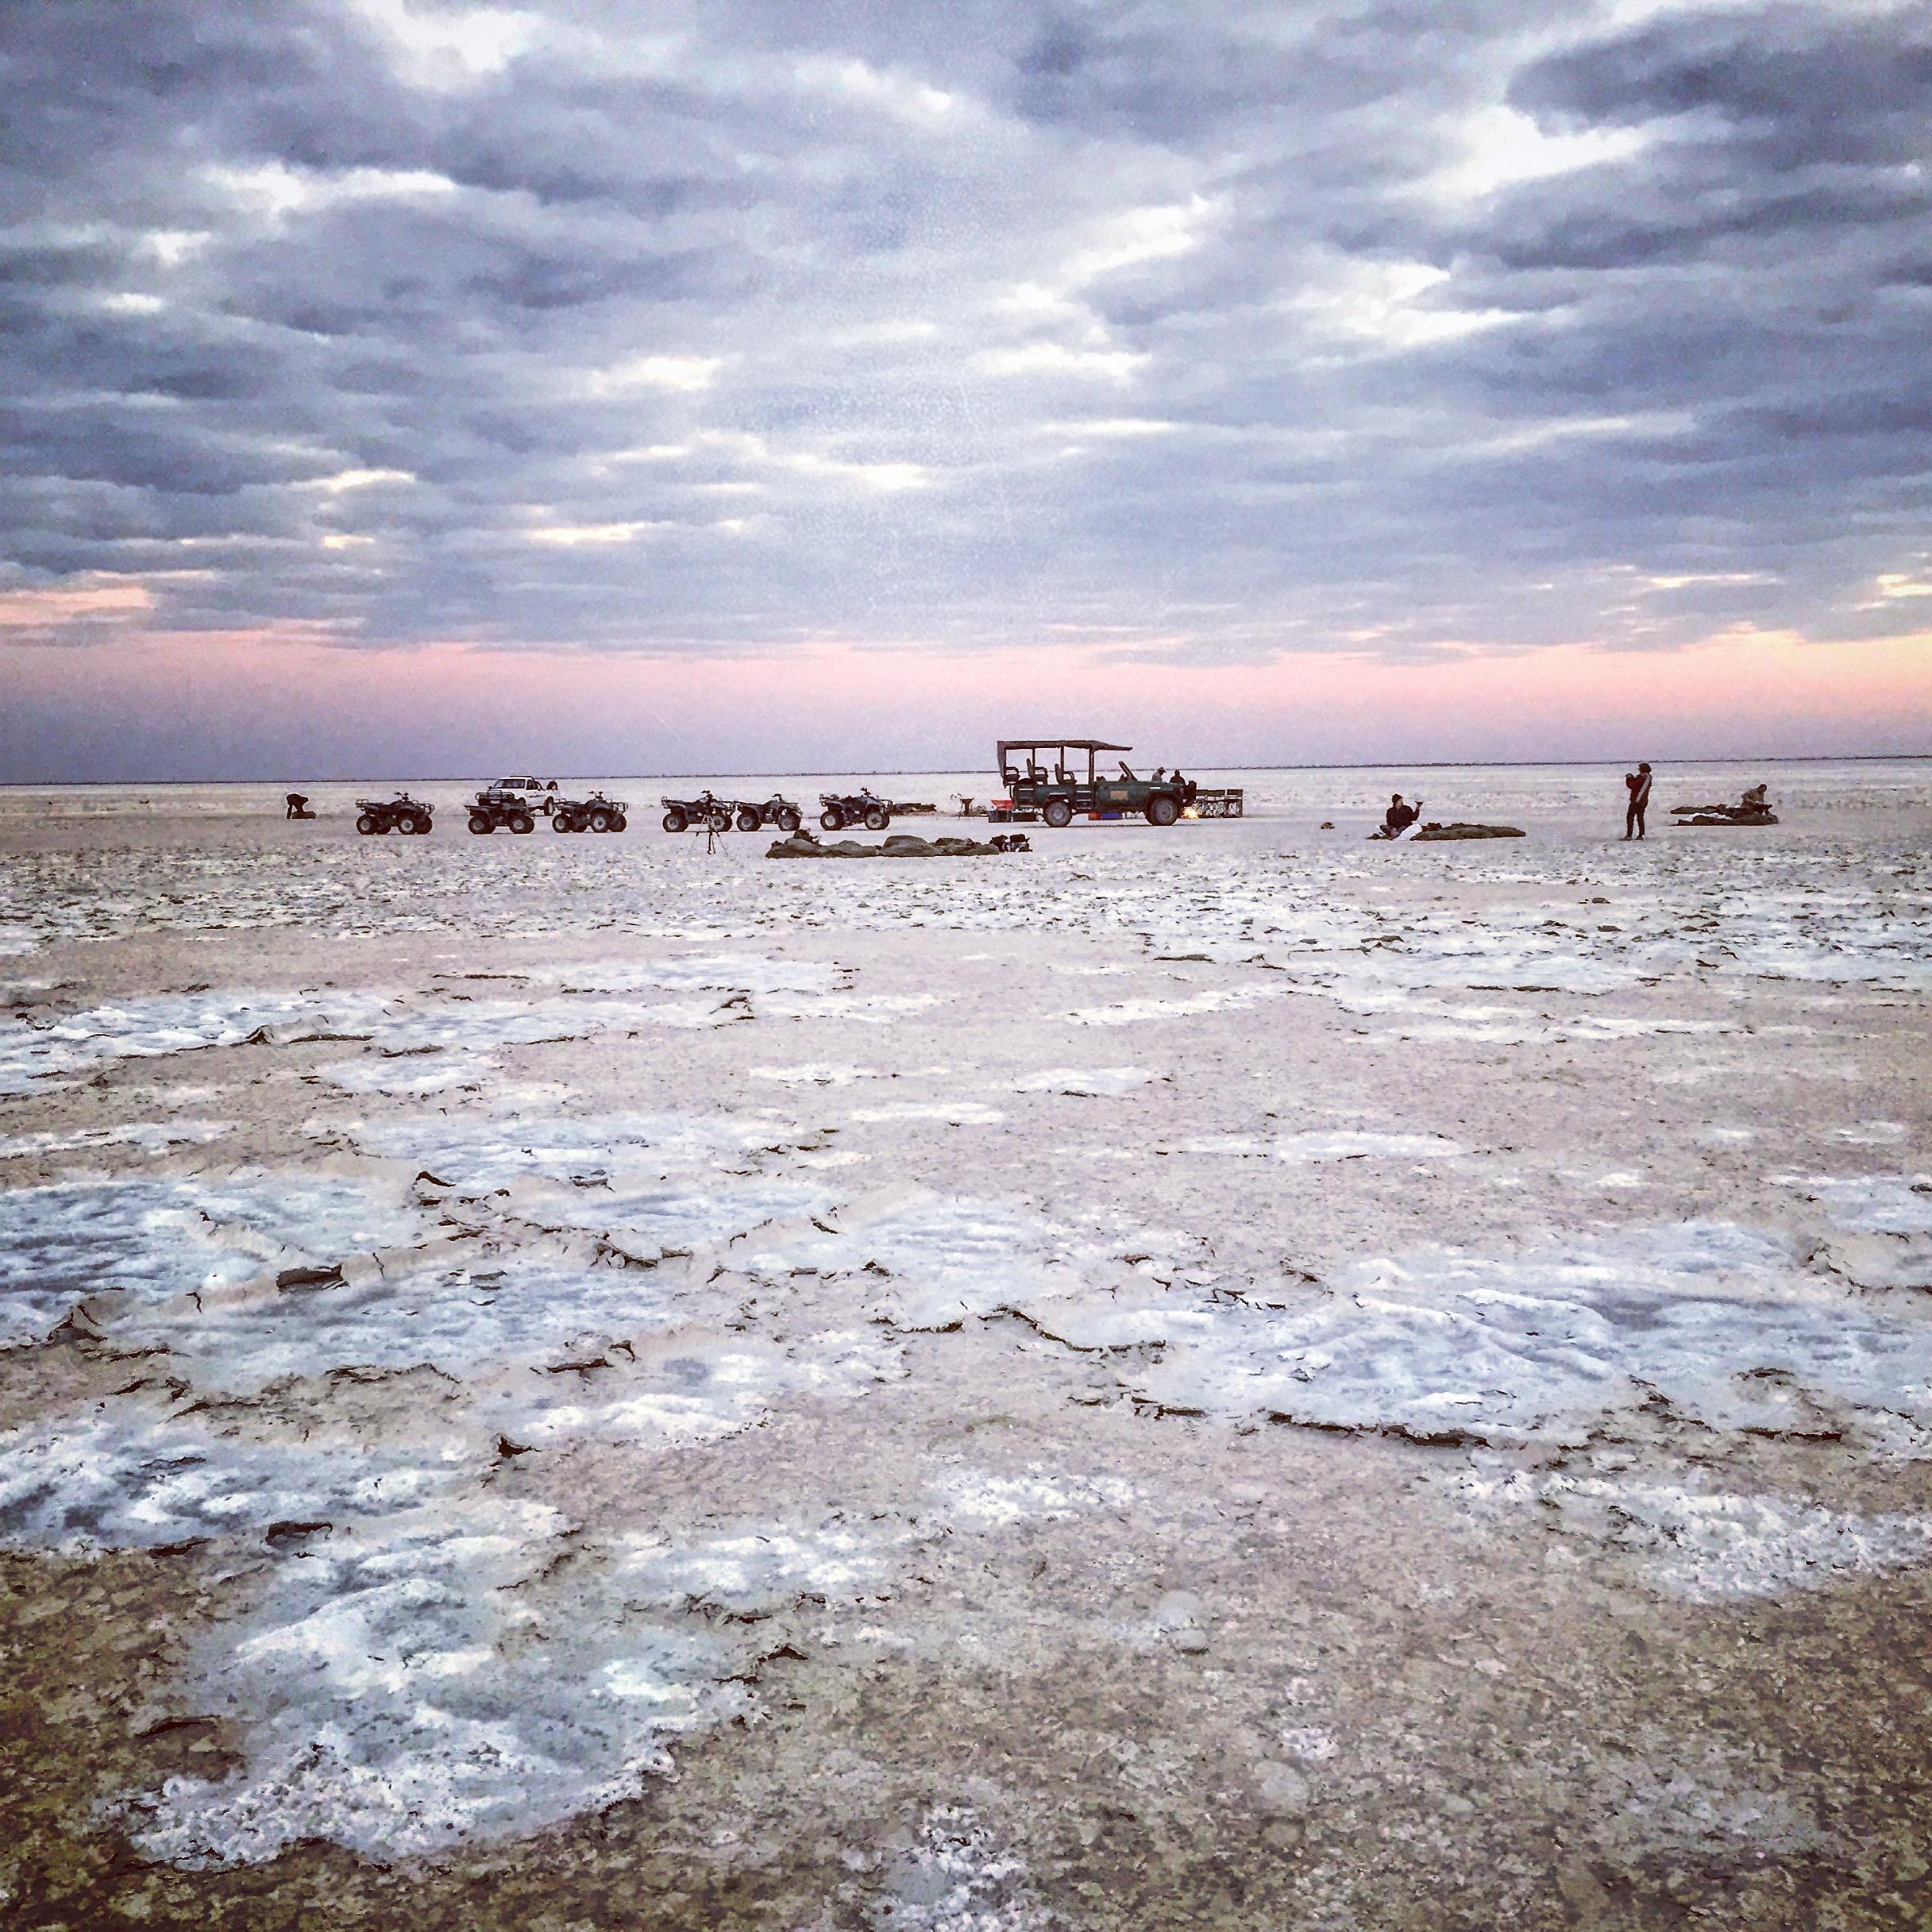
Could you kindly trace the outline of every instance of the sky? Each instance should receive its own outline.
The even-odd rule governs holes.
[[[576,771],[974,768],[997,737],[1041,729],[1125,739],[1190,766],[1408,758],[1698,757],[1932,750],[1932,11],[1875,0],[1068,0],[546,1],[506,7],[365,0],[0,0],[0,781],[254,777],[533,765]]]

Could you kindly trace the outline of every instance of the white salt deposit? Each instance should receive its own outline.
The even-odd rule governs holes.
[[[564,1550],[568,1521],[543,1506],[482,1495],[345,1528],[311,1539],[301,1560],[278,1564],[260,1606],[203,1646],[195,1704],[231,1718],[243,1737],[244,1768],[218,1783],[174,1776],[156,1795],[125,1804],[129,1834],[146,1857],[191,1867],[260,1861],[293,1841],[320,1838],[377,1858],[431,1853],[482,1836],[519,1835],[636,1794],[646,1777],[668,1768],[669,1739],[747,1705],[742,1687],[722,1685],[720,1647],[701,1629],[616,1616],[546,1613],[542,1573]]]
[[[1932,1324],[1876,1309],[1798,1271],[1783,1245],[1734,1226],[1693,1224],[1505,1259],[1438,1249],[1357,1266],[1300,1306],[1267,1311],[1221,1304],[1204,1331],[1178,1308],[1161,1359],[1130,1375],[1137,1397],[1163,1409],[1404,1433],[1423,1439],[1579,1440],[1617,1410],[1657,1401],[1706,1427],[1811,1433],[1849,1414],[1932,1426]]]
[[[939,1121],[954,1125],[995,1125],[1005,1118],[1000,1110],[984,1103],[968,1100],[889,1102],[851,1110],[846,1118],[858,1123]]]
[[[7,1234],[0,1244],[0,1347],[40,1339],[79,1299],[113,1291],[148,1301],[246,1278],[268,1270],[332,1263],[352,1255],[418,1243],[434,1232],[418,1215],[384,1192],[341,1177],[254,1175],[222,1182],[133,1178],[69,1182],[6,1193]]]
[[[1131,1066],[1092,1068],[1053,1068],[1020,1078],[1013,1082],[1014,1091],[1055,1093],[1079,1097],[1119,1097],[1161,1078],[1154,1070]]]
[[[174,1122],[136,1122],[115,1126],[21,1133],[0,1137],[0,1159],[34,1157],[114,1146],[131,1146],[146,1154],[161,1154],[181,1147],[206,1144],[232,1132],[231,1123],[177,1120]]]
[[[425,1363],[451,1377],[465,1378],[490,1364],[540,1361],[580,1336],[631,1339],[669,1329],[681,1318],[665,1283],[653,1271],[615,1267],[587,1267],[520,1254],[492,1262],[478,1256],[467,1266],[434,1265],[282,1288],[269,1278],[108,1313],[101,1324],[111,1345],[127,1351],[163,1347],[187,1370],[195,1388],[250,1394],[287,1377],[322,1375],[339,1367],[402,1369]]]
[[[1032,1463],[1018,1473],[1003,1474],[966,1464],[947,1469],[930,1478],[926,1488],[933,1503],[964,1529],[1004,1528],[1027,1521],[1062,1519],[1097,1510],[1128,1508],[1141,1494],[1136,1484],[1119,1477],[1082,1477]]]
[[[1226,1154],[1268,1159],[1294,1165],[1368,1158],[1428,1161],[1459,1159],[1468,1151],[1444,1137],[1431,1134],[1387,1133],[1353,1130],[1332,1130],[1280,1136],[1230,1134],[1190,1136],[1162,1144],[1172,1152],[1194,1155]]]
[[[894,1552],[908,1534],[872,1521],[859,1529],[837,1518],[812,1526],[765,1522],[700,1536],[646,1534],[623,1540],[617,1566],[627,1598],[654,1606],[708,1606],[741,1612],[769,1612],[807,1598],[828,1603],[869,1603],[891,1593]]]
[[[1791,1589],[1819,1590],[1854,1575],[1877,1574],[1932,1560],[1932,1515],[1900,1514],[1861,1517],[1775,1495],[1751,1495],[1664,1483],[1519,1471],[1502,1478],[1463,1476],[1457,1487],[1477,1503],[1535,1507],[1548,1525],[1569,1537],[1640,1554],[1647,1580],[1665,1594],[1699,1602],[1777,1595]]]

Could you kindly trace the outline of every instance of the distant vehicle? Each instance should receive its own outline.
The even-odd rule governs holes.
[[[558,789],[557,781],[553,778],[546,780],[528,775],[500,777],[490,789],[496,791],[527,793],[555,793]]]
[[[660,801],[665,808],[661,822],[665,831],[676,834],[696,826],[717,833],[730,830],[735,808],[732,802],[719,799],[708,789],[698,798],[687,800],[664,797]]]
[[[427,835],[432,829],[433,806],[427,802],[414,800],[405,792],[390,800],[358,800],[357,833],[365,835],[385,835],[392,831],[403,834]]]
[[[581,800],[558,800],[549,802],[553,831],[559,833],[592,832],[622,832],[627,825],[626,802],[609,800],[599,790]]]
[[[468,812],[468,828],[473,834],[488,834],[500,827],[517,834],[527,834],[534,830],[535,813],[519,791],[493,786],[478,792]]]
[[[819,823],[823,829],[835,832],[853,824],[862,823],[869,831],[882,831],[889,827],[893,808],[892,804],[864,789],[854,794],[822,794]]]
[[[999,741],[996,762],[1007,800],[1004,810],[997,803],[988,816],[1020,819],[1036,812],[1050,827],[1065,828],[1078,813],[1091,816],[1141,816],[1155,827],[1170,827],[1183,817],[1242,816],[1244,793],[1238,790],[1203,790],[1194,781],[1160,767],[1153,777],[1141,777],[1122,760],[1117,760],[1117,776],[1108,777],[1097,769],[1101,754],[1129,753],[1132,746],[1091,739]]]
[[[733,807],[736,826],[739,831],[753,831],[766,826],[789,835],[799,830],[803,820],[800,807],[776,793],[762,803],[735,801]]]

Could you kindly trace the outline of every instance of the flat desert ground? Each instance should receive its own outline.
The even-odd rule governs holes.
[[[628,781],[626,835],[471,838],[449,781],[430,838],[357,838],[350,786],[311,786],[322,819],[283,823],[277,787],[0,793],[0,1919],[21,1927],[766,1928],[782,1931],[1926,1926],[1932,1912],[1932,763],[1662,769],[1648,842],[1622,843],[1620,769],[1252,773],[1240,823],[1033,829],[1032,854],[943,861],[768,862],[769,836],[666,837],[653,782]],[[1429,816],[1517,823],[1523,839],[1431,846],[1367,843],[1374,808],[1419,788]],[[1676,830],[1666,808],[1767,779],[1782,823],[1760,830]],[[983,776],[881,780],[898,797],[987,791]]]

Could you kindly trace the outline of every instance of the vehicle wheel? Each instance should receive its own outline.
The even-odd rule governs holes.
[[[376,823],[373,816],[366,812],[358,815],[356,823],[356,828],[359,833],[365,835],[372,834],[376,831]]]
[[[486,815],[480,812],[472,812],[468,817],[468,828],[472,834],[488,835],[494,830],[492,820]]]
[[[414,812],[399,816],[395,822],[395,828],[399,833],[406,835],[413,835],[423,828]]]
[[[508,827],[514,834],[523,835],[534,831],[534,820],[526,812],[518,812],[510,816],[507,820]]]
[[[749,832],[755,831],[760,828],[761,821],[758,815],[755,811],[746,810],[738,813],[736,819],[737,827],[740,831]]]
[[[1073,816],[1072,806],[1064,799],[1055,798],[1047,801],[1043,808],[1043,817],[1047,825],[1057,829],[1065,828],[1070,824]]]
[[[553,813],[551,819],[553,831],[558,834],[568,833],[574,828],[568,816],[561,813]]]
[[[709,829],[715,833],[724,833],[730,830],[732,823],[731,815],[720,810],[712,812],[708,820]]]
[[[824,830],[835,832],[843,830],[846,822],[842,813],[835,808],[829,808],[820,814],[819,823]]]
[[[890,822],[890,813],[884,808],[876,808],[866,812],[864,822],[867,829],[876,831],[883,831],[889,828]]]
[[[796,812],[787,811],[779,814],[774,822],[777,829],[788,836],[795,833],[800,828],[801,817]]]
[[[589,814],[587,823],[588,831],[600,834],[608,831],[611,827],[611,815],[605,810],[596,810]]]
[[[620,812],[611,815],[608,828],[613,833],[621,833],[627,828],[627,818],[625,813]]]
[[[419,814],[413,827],[414,831],[419,835],[427,835],[433,829],[433,820],[430,816]]]
[[[1150,799],[1146,808],[1146,816],[1148,822],[1155,826],[1164,827],[1174,825],[1179,815],[1178,808],[1172,796],[1156,795]]]
[[[673,810],[665,812],[661,822],[663,829],[669,833],[681,833],[687,828],[687,819],[682,812]]]

